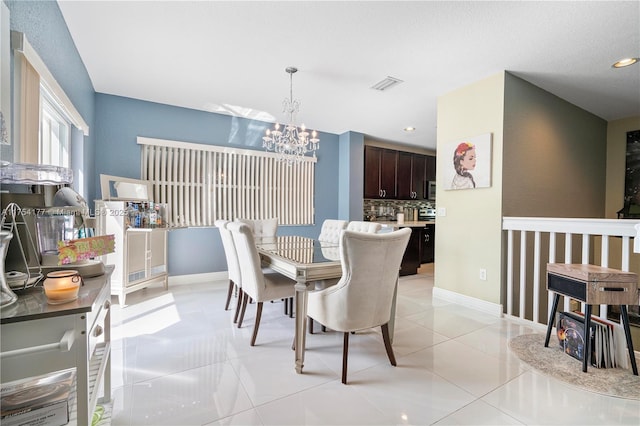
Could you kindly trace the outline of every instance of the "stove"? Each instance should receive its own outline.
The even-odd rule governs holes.
[[[436,209],[434,208],[421,208],[418,213],[418,220],[421,221],[434,221],[436,217]]]

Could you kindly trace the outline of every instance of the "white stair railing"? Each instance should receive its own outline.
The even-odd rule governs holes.
[[[636,229],[636,224],[640,229],[640,220],[590,219],[511,217],[503,217],[503,229],[507,237],[506,270],[506,314],[541,324],[547,323],[553,295],[546,292],[546,263],[574,263],[591,264],[629,271],[631,254],[633,250],[633,238],[640,238],[640,230]],[[607,318],[607,305],[600,305],[599,317]],[[570,298],[564,298],[564,311],[570,310]],[[564,251],[562,255],[558,254],[557,245],[564,241]],[[547,299],[546,307],[540,303],[545,294]],[[528,237],[533,234],[533,241]],[[611,261],[615,256],[615,264]]]

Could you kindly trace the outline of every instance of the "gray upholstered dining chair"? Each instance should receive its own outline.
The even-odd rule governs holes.
[[[213,223],[219,229],[226,260],[229,279],[229,283],[225,306],[225,310],[228,310],[230,302],[234,289],[238,292],[238,299],[234,316],[234,323],[237,321],[240,309],[243,292],[242,292],[240,268],[234,241],[231,233],[227,228],[227,224],[231,222],[224,220],[217,220]]]
[[[383,340],[390,363],[395,366],[396,362],[390,340],[388,325],[391,319],[393,297],[403,256],[411,234],[411,228],[404,228],[397,231],[382,234],[364,233],[345,230],[341,235],[340,245],[342,268],[342,277],[336,285],[325,289],[308,293],[308,306],[307,315],[330,329],[344,333],[343,340],[343,352],[342,383],[347,384],[347,360],[349,336],[350,332],[381,326]]]
[[[257,250],[253,233],[247,224],[235,221],[227,224],[227,228],[231,231],[237,254],[240,267],[243,296],[241,311],[238,320],[238,327],[241,327],[248,302],[249,297],[253,299],[257,305],[253,334],[250,345],[254,347],[259,327],[263,306],[263,302],[275,300],[292,298],[295,294],[295,287],[296,282],[274,271],[268,269],[264,270],[261,266],[261,260]]]
[[[376,233],[382,228],[380,223],[364,221],[350,221],[345,229],[349,230],[361,232]]]

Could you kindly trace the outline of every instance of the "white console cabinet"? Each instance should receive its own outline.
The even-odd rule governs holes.
[[[69,425],[87,426],[92,424],[93,413],[97,404],[108,404],[111,400],[111,337],[111,304],[109,292],[109,280],[113,267],[107,265],[105,274],[91,278],[84,278],[84,284],[80,287],[78,299],[64,304],[49,305],[41,285],[20,292],[17,302],[1,310],[0,315],[0,366],[2,384],[71,368],[76,368],[76,388]]]
[[[123,201],[105,201],[97,200],[96,205],[96,223],[98,235],[114,234],[115,240],[115,251],[102,257],[102,261],[106,264],[113,264],[115,268],[111,281],[111,294],[116,295],[121,306],[125,305],[127,294],[144,288],[155,283],[162,283],[167,290],[168,288],[167,247],[167,228],[160,227],[154,228],[141,228],[129,227],[127,223],[127,203]]]

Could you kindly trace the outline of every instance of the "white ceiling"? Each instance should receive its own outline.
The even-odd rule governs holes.
[[[640,57],[640,1],[517,2],[415,1],[410,2],[316,1],[312,2],[180,1],[60,1],[60,8],[97,92],[269,121],[285,121],[281,101],[289,95],[289,75],[283,70],[290,65],[300,69],[293,77],[293,94],[301,103],[298,121],[313,129],[339,134],[349,130],[363,133],[373,139],[436,149],[436,97],[506,70],[606,120],[640,115],[640,63],[624,69],[612,69],[612,63],[624,57]],[[404,82],[385,92],[374,91],[370,87],[389,75]],[[417,127],[413,134],[402,131],[407,126]]]

